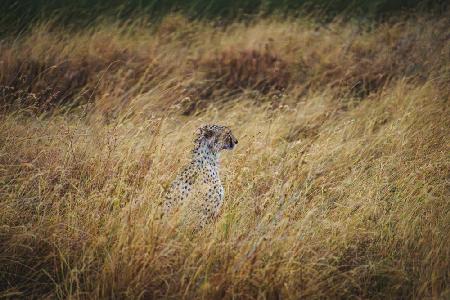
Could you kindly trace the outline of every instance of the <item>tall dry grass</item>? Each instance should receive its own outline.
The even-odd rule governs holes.
[[[17,39],[4,39],[0,45],[0,80],[3,109],[0,124],[0,193],[0,295],[4,297],[111,298],[445,298],[450,297],[450,211],[448,183],[449,173],[449,69],[450,51],[448,19],[429,19],[422,17],[365,25],[337,21],[328,25],[302,20],[262,20],[250,24],[236,23],[224,28],[171,15],[157,27],[149,27],[143,19],[130,24],[105,24],[75,33],[45,23]],[[226,193],[224,210],[218,221],[195,235],[178,224],[162,222],[159,217],[163,191],[189,157],[194,129],[205,122],[229,124],[240,141],[236,150],[222,154],[222,177]]]

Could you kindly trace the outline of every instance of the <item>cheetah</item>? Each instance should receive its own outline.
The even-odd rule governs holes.
[[[224,194],[224,190],[219,177],[219,153],[223,150],[232,150],[238,142],[228,127],[219,125],[206,125],[201,127],[197,130],[192,153],[192,160],[186,165],[173,182],[167,191],[163,205],[163,211],[164,215],[168,215],[172,213],[181,206],[186,206],[186,210],[190,216],[197,224],[201,228],[213,219],[218,216],[223,202]]]

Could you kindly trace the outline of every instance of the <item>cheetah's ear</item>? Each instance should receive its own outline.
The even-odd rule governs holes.
[[[201,137],[208,139],[212,138],[214,134],[214,131],[209,128],[207,127],[209,126],[203,126],[198,129],[198,135]]]

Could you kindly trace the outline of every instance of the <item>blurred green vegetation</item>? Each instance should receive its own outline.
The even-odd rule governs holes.
[[[250,18],[256,15],[263,16],[274,14],[295,16],[312,13],[322,13],[325,19],[330,19],[337,15],[342,15],[352,17],[377,18],[384,18],[400,12],[404,12],[408,10],[439,13],[448,7],[447,0],[427,0],[423,1],[413,0],[295,0],[131,0],[125,1],[113,0],[3,0],[0,3],[0,34],[13,33],[29,29],[31,25],[38,21],[45,21],[51,19],[59,24],[76,27],[87,26],[98,19],[107,18],[126,20],[135,15],[146,15],[155,21],[172,12],[179,12],[193,19],[200,19],[204,18],[226,20]]]

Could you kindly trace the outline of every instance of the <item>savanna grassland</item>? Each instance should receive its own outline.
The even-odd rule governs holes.
[[[89,26],[73,28],[50,21],[35,23],[30,29],[0,38],[0,297],[47,298],[198,298],[211,299],[388,298],[450,298],[450,104],[450,13],[438,14],[402,14],[377,22],[338,18],[323,23],[316,17],[264,17],[224,22],[193,19],[174,13],[155,23],[144,16],[122,20],[98,20]],[[160,206],[165,190],[181,166],[189,160],[195,128],[208,122],[229,125],[240,142],[235,149],[221,155],[221,175],[225,190],[225,201],[221,217],[201,231],[193,234],[174,220],[166,222],[160,219]]]

